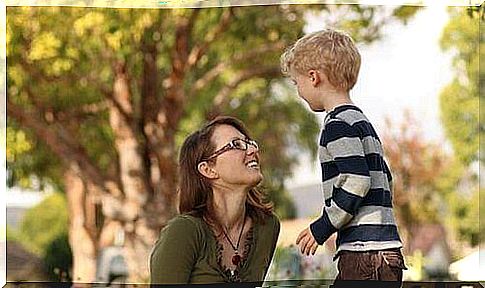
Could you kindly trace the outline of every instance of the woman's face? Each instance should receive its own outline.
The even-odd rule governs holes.
[[[213,169],[217,171],[220,180],[229,185],[245,186],[251,188],[257,185],[263,178],[260,168],[259,161],[259,153],[257,148],[250,144],[246,144],[247,150],[234,149],[230,149],[217,156]],[[212,136],[212,141],[215,146],[215,151],[218,151],[232,141],[236,139],[249,140],[245,135],[231,125],[224,125],[216,126]]]

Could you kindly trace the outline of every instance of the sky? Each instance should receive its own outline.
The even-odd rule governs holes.
[[[425,136],[429,141],[446,143],[442,126],[440,122],[439,103],[439,95],[442,88],[453,79],[453,73],[451,66],[452,54],[441,51],[439,42],[442,32],[448,21],[447,6],[426,6],[420,11],[405,25],[401,23],[392,23],[385,27],[382,39],[365,46],[359,45],[362,61],[358,82],[351,92],[351,97],[354,103],[361,108],[375,127],[380,136],[386,130],[385,120],[387,116],[395,123],[402,121],[404,111],[409,110],[416,119]],[[292,188],[305,185],[319,183],[321,179],[320,167],[318,161],[310,159],[308,155],[301,155],[300,164],[294,171],[294,177],[286,181],[287,188]],[[311,32],[322,29],[323,20],[311,16],[306,31]],[[319,113],[319,117],[322,123],[325,113]]]

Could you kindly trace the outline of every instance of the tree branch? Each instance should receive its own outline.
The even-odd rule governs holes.
[[[140,115],[138,124],[140,133],[145,140],[140,142],[143,160],[146,172],[147,182],[151,185],[147,185],[148,192],[151,198],[158,183],[152,175],[158,175],[154,169],[157,169],[156,165],[152,165],[157,154],[156,152],[161,138],[160,131],[157,115],[160,108],[160,101],[158,96],[159,78],[156,62],[158,55],[158,50],[156,45],[151,38],[144,37],[140,46],[140,49],[144,55],[143,60],[143,75],[140,81],[141,91],[141,98],[139,110],[143,111]]]
[[[239,73],[236,77],[223,88],[220,91],[214,98],[213,102],[214,112],[220,109],[224,103],[224,102],[233,91],[243,82],[249,79],[257,77],[274,77],[280,74],[280,70],[278,66],[272,66],[268,67],[261,67],[244,70]]]
[[[98,186],[104,189],[107,182],[117,183],[111,179],[104,177],[101,171],[89,158],[85,150],[75,138],[63,127],[59,124],[55,125],[56,129],[54,129],[49,125],[46,124],[35,110],[32,112],[28,112],[10,101],[7,96],[7,114],[15,119],[22,126],[33,130],[37,137],[41,140],[62,160],[66,163],[66,167],[69,167],[71,162],[78,163],[78,164],[85,175],[91,179]]]
[[[174,77],[177,78],[183,78],[183,74],[185,70],[187,57],[189,52],[189,39],[190,35],[187,33],[191,30],[189,19],[181,17],[178,22],[175,33],[175,42],[171,53],[172,57],[172,64],[171,81]],[[175,84],[172,81],[171,84]]]
[[[245,53],[238,53],[232,58],[228,61],[219,63],[214,67],[207,72],[195,82],[190,91],[189,94],[191,96],[204,88],[211,82],[216,78],[227,68],[232,64],[242,63],[255,57],[255,56],[270,52],[279,51],[283,49],[285,45],[283,41],[263,45]]]
[[[233,8],[229,7],[228,9],[224,11],[222,15],[218,25],[211,31],[207,34],[203,42],[198,45],[194,46],[190,53],[188,57],[188,61],[187,65],[189,69],[197,64],[200,59],[206,52],[208,47],[228,28],[231,19],[233,15]]]
[[[102,106],[112,106],[118,110],[118,111],[124,119],[126,122],[131,123],[134,119],[134,118],[131,113],[127,112],[122,106],[120,102],[115,98],[112,91],[108,89],[102,89],[100,88],[101,93],[105,96],[106,100],[102,102],[100,104],[102,103]]]

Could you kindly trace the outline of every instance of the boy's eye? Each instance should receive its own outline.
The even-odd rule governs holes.
[[[296,86],[297,84],[296,80],[292,79],[291,78],[291,83]]]

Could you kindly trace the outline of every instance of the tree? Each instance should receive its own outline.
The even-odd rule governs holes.
[[[15,231],[10,237],[14,236],[14,239],[9,239],[20,243],[33,253],[37,255],[43,260],[46,270],[51,278],[56,280],[63,280],[68,276],[72,263],[72,257],[67,238],[68,234],[68,214],[65,195],[58,193],[54,193],[48,196],[40,203],[27,211],[21,223],[19,231]],[[34,281],[40,279],[30,279]]]
[[[443,207],[447,190],[441,188],[439,179],[443,177],[445,169],[451,158],[442,151],[438,145],[427,141],[414,117],[406,110],[404,120],[397,126],[391,123],[389,117],[386,121],[388,128],[383,136],[383,140],[386,158],[388,159],[393,178],[392,182],[393,198],[393,204],[395,208],[398,226],[403,237],[405,249],[409,252],[409,247],[414,236],[413,232],[416,228],[425,223],[440,223],[444,215]]]
[[[262,143],[262,162],[266,176],[265,185],[275,193],[284,193],[283,179],[289,177],[299,149],[315,151],[318,128],[316,118],[280,87],[279,56],[284,47],[301,35],[304,24],[303,13],[309,9],[319,9],[328,15],[338,8],[353,13],[339,23],[351,30],[358,41],[371,41],[379,38],[380,26],[391,20],[407,20],[417,9],[413,7],[397,7],[389,11],[381,7],[280,5],[276,6],[232,7],[220,9],[157,9],[129,10],[105,9],[9,7],[7,11],[7,47],[8,69],[7,113],[9,117],[9,134],[13,133],[7,159],[11,185],[36,176],[42,182],[46,181],[62,188],[67,196],[70,218],[69,238],[74,258],[73,280],[93,281],[97,253],[115,233],[110,227],[122,227],[125,234],[124,247],[132,281],[141,280],[147,273],[147,256],[160,228],[175,214],[177,150],[185,136],[208,119],[220,114],[235,115],[247,123],[255,138]],[[379,13],[387,16],[377,21],[372,17]],[[290,143],[298,149],[288,149]],[[276,200],[286,197],[271,197]]]
[[[479,45],[481,45],[479,37],[479,23],[478,19],[484,12],[483,6],[477,11],[472,10],[473,8],[460,8],[449,8],[450,20],[444,30],[441,39],[441,46],[443,50],[455,52],[452,64],[455,71],[455,76],[451,83],[446,86],[442,91],[440,97],[440,104],[442,119],[446,135],[450,140],[457,155],[461,162],[467,165],[478,159],[479,132],[483,132],[483,127],[479,127],[479,79],[483,79],[484,74],[483,69],[479,70]]]
[[[479,138],[483,136],[484,127],[479,120],[479,99],[480,91],[483,91],[484,68],[479,56],[483,56],[483,33],[480,33],[480,23],[483,19],[485,10],[483,6],[478,7],[458,8],[449,8],[450,20],[443,32],[441,39],[441,46],[443,50],[454,53],[452,65],[455,72],[455,78],[441,91],[440,100],[441,115],[446,135],[451,143],[458,161],[454,164],[463,168],[449,168],[462,171],[458,178],[466,178],[470,172],[472,163],[479,161],[479,165],[483,168],[483,155],[479,155]],[[472,183],[463,191],[455,186],[455,192],[450,204],[457,218],[454,222],[454,226],[457,231],[458,238],[474,245],[480,242],[478,202],[483,201],[483,197],[479,198],[478,175],[472,175],[468,181]],[[485,232],[485,223],[481,229]]]

